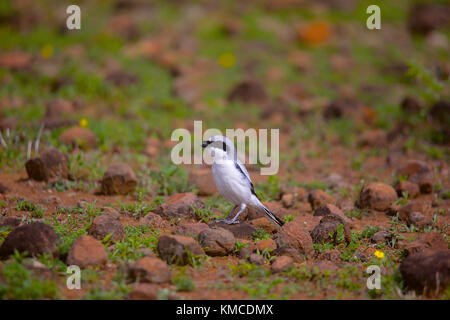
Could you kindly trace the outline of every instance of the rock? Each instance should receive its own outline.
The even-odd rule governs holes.
[[[361,191],[358,199],[356,205],[360,208],[364,209],[365,208],[383,211],[387,210],[392,203],[397,200],[397,194],[394,189],[390,186],[384,183],[376,182],[372,182],[363,187]]]
[[[171,279],[171,272],[168,265],[163,261],[157,258],[145,257],[134,262],[130,265],[128,269],[128,273],[130,277],[133,281],[155,283],[168,283]]]
[[[291,194],[294,196],[294,200],[297,201],[306,201],[308,197],[309,193],[309,191],[302,187],[298,187],[286,188],[283,186],[282,185],[280,192],[280,197],[281,197],[287,194]]]
[[[276,249],[277,247],[276,242],[272,239],[265,239],[263,240],[259,240],[256,244],[256,248],[261,252],[265,251],[263,250],[267,250],[271,251]]]
[[[251,225],[246,223],[230,224],[230,225],[223,222],[218,222],[220,223],[216,223],[210,224],[210,227],[214,226],[222,228],[228,230],[232,232],[235,238],[242,239],[249,239],[249,240],[253,239],[253,234],[258,230],[253,226]]]
[[[50,130],[64,127],[73,126],[77,124],[78,123],[74,120],[59,118],[45,118],[42,120],[42,124],[44,124],[45,128]]]
[[[145,283],[138,283],[128,295],[128,299],[133,300],[157,300],[158,298],[158,290],[157,286],[151,284]]]
[[[429,114],[433,121],[434,122],[443,126],[447,126],[450,121],[450,102],[448,101],[441,100],[436,102],[435,102],[431,108]]]
[[[56,149],[49,149],[39,154],[38,156],[27,161],[25,165],[27,173],[29,178],[39,181],[47,181],[52,179],[61,178],[65,179],[68,178],[69,169],[68,168],[68,156]]]
[[[234,235],[229,231],[223,228],[213,229],[208,228],[199,233],[198,240],[203,249],[204,249],[205,253],[211,256],[224,256],[229,254],[233,252],[235,248],[235,243],[236,241]]]
[[[344,178],[340,175],[336,173],[331,173],[331,174],[327,176],[324,180],[328,185],[329,188],[333,189],[337,189],[348,186],[348,185],[344,180]]]
[[[390,233],[389,232],[385,230],[381,230],[372,235],[371,239],[370,237],[371,242],[376,243],[385,243]]]
[[[92,237],[88,235],[81,235],[74,243],[69,252],[67,258],[67,265],[76,265],[81,268],[85,268],[91,266],[100,266],[105,265],[108,259],[106,251],[104,247],[101,242]]]
[[[446,289],[450,283],[450,250],[446,249],[447,250],[438,250],[434,251],[428,250],[413,254],[405,259],[400,265],[400,269],[405,285],[409,288],[414,290],[419,294],[431,294]]]
[[[261,104],[266,103],[269,99],[267,94],[264,88],[258,81],[249,79],[241,82],[234,87],[232,89],[228,95],[228,100],[232,102],[237,101],[247,104]]]
[[[178,234],[185,236],[189,236],[196,237],[203,231],[209,229],[208,225],[204,223],[186,223],[177,227],[176,232]]]
[[[364,254],[363,252],[357,251],[356,251],[353,256],[353,258],[355,258],[363,262],[367,262],[373,255],[367,256],[369,255]]]
[[[283,272],[287,270],[292,267],[294,262],[292,258],[288,256],[279,256],[281,257],[276,257],[273,261],[271,265],[271,271],[274,273],[278,273]]]
[[[135,75],[125,71],[121,70],[113,70],[106,75],[105,80],[117,86],[123,86],[130,85],[134,84],[138,82],[138,78]]]
[[[213,195],[218,192],[218,191],[215,185],[211,170],[209,169],[199,169],[195,170],[192,170],[189,175],[188,183],[195,186],[198,191],[198,195],[203,196]]]
[[[332,272],[338,270],[338,267],[333,263],[329,261],[322,261],[324,260],[317,262],[312,265],[311,270],[312,273],[319,273],[321,274],[327,272]]]
[[[433,170],[428,164],[422,161],[416,160],[409,160],[406,164],[397,171],[397,176],[406,176],[408,181],[419,185],[420,189],[422,193],[429,193],[432,191],[433,181],[434,177]]]
[[[399,197],[403,196],[404,191],[408,194],[408,198],[414,198],[418,196],[420,192],[420,189],[418,185],[409,181],[405,180],[407,181],[400,181],[395,185],[395,189]]]
[[[390,205],[386,212],[386,215],[391,216],[396,216],[399,211],[401,207],[401,206],[396,204],[392,204],[391,207]]]
[[[283,247],[279,247],[273,251],[271,253],[272,256],[288,256],[292,258],[296,263],[301,263],[305,261],[305,255],[298,250],[294,248],[287,246],[281,246]]]
[[[337,242],[337,231],[340,224],[343,224],[343,229],[345,241],[350,242],[350,232],[349,228],[343,220],[339,217],[335,215],[327,215],[321,219],[319,223],[311,232],[311,237],[313,242],[316,243],[332,242],[335,243]],[[331,232],[334,235],[330,236]]]
[[[418,101],[418,100],[413,97],[411,97],[407,96],[402,100],[401,105],[402,110],[409,114],[415,114],[419,113],[422,108],[421,104]]]
[[[119,219],[120,217],[120,213],[115,209],[111,207],[107,206],[101,208],[101,212],[108,215],[109,216],[115,219]]]
[[[0,216],[0,228],[8,226],[14,228],[19,226],[21,222],[21,220],[15,217],[5,216]]]
[[[33,59],[31,55],[30,54],[18,51],[14,51],[10,52],[2,52],[0,55],[0,67],[12,70],[14,71],[27,69],[31,66]]]
[[[354,62],[349,55],[341,54],[334,54],[330,56],[329,61],[330,59],[330,64],[333,70],[339,72],[350,69],[354,66]]]
[[[295,197],[293,194],[284,194],[281,199],[281,201],[284,207],[289,208],[290,208],[294,205],[294,201]]]
[[[248,258],[248,260],[249,262],[258,266],[264,265],[265,261],[263,256],[260,255],[255,253],[251,253]]]
[[[352,113],[358,112],[361,106],[359,102],[353,99],[342,98],[333,101],[325,107],[323,115],[325,119],[331,119],[345,117],[349,116]]]
[[[240,249],[239,253],[239,257],[243,259],[248,259],[252,253],[252,250],[248,247],[244,247]]]
[[[144,154],[150,157],[156,157],[159,153],[159,151],[161,147],[161,142],[157,139],[153,137],[150,137],[146,139],[144,147]]]
[[[149,248],[140,248],[136,250],[136,253],[141,253],[144,257],[157,258],[156,254]]]
[[[424,227],[425,225],[430,223],[430,218],[432,208],[430,204],[425,202],[416,200],[417,201],[412,201],[404,205],[399,208],[398,213],[399,220],[405,222],[409,225],[413,224],[419,227]]]
[[[421,213],[419,212],[411,212],[409,216],[408,217],[407,221],[408,225],[412,225],[412,224],[416,225],[426,217]]]
[[[431,180],[423,180],[419,183],[420,193],[425,194],[431,194],[433,190],[433,181]]]
[[[63,99],[57,99],[48,103],[46,107],[46,112],[45,117],[48,118],[56,118],[65,115],[73,114],[75,110],[74,105],[71,101]]]
[[[445,4],[425,3],[420,3],[414,5],[410,11],[408,22],[408,26],[411,32],[418,33],[426,34],[438,28],[445,27],[449,25],[450,19],[450,6]]]
[[[28,259],[23,261],[23,263],[29,271],[30,270],[36,276],[42,278],[47,279],[51,278],[52,274],[52,271],[45,265],[39,261],[34,259],[28,260]]]
[[[284,224],[280,231],[277,234],[275,238],[278,247],[282,247],[286,245],[293,248],[297,250],[302,254],[308,256],[312,255],[313,251],[313,243],[310,234],[305,230],[302,222],[297,218],[290,222]]]
[[[137,179],[135,173],[131,167],[124,163],[115,163],[107,168],[101,181],[101,185],[102,193],[107,195],[120,194],[126,194],[134,190],[137,184]]]
[[[189,263],[189,259],[190,255],[198,256],[200,255],[204,255],[205,253],[196,240],[190,237],[169,235],[164,235],[159,237],[158,242],[158,252],[160,257],[165,261],[170,264],[176,264],[185,265]]]
[[[5,194],[9,192],[10,191],[9,188],[0,183],[0,194]],[[0,130],[1,132],[1,128]]]
[[[337,217],[337,219],[341,221],[344,225],[350,227],[348,228],[353,228],[353,223],[337,206],[330,204],[326,204],[328,205],[322,205],[316,208],[313,215],[316,216],[322,216],[333,215]]]
[[[49,205],[53,205],[57,206],[61,204],[62,202],[60,198],[56,196],[48,196],[50,197],[41,198],[39,201],[40,203]]]
[[[10,130],[14,130],[17,126],[17,122],[15,119],[7,118],[0,118],[0,131],[5,131],[9,129]],[[2,107],[0,102],[0,108]]]
[[[155,212],[163,217],[168,218],[184,218],[188,216],[194,216],[193,208],[200,209],[205,207],[203,202],[193,193],[179,193],[173,195],[169,197],[167,201],[156,209]]]
[[[283,206],[276,202],[267,202],[263,204],[280,219],[283,220],[286,215],[289,215],[289,212],[283,208]],[[256,208],[247,207],[247,220],[252,220],[260,218],[266,216],[258,210],[254,209]]]
[[[447,244],[441,233],[434,231],[430,232],[424,233],[418,239],[412,242],[408,243],[405,247],[405,251],[407,256],[413,255],[413,254],[427,250],[443,250],[448,249]]]
[[[97,146],[97,137],[92,131],[87,128],[76,126],[69,128],[62,133],[59,137],[60,143],[71,146],[71,147],[75,148],[77,147],[84,150],[95,149]]]
[[[0,258],[4,259],[13,254],[15,249],[16,250],[21,253],[27,252],[28,255],[35,256],[46,253],[52,255],[56,253],[58,247],[59,237],[53,229],[49,225],[39,222],[34,222],[16,228],[9,233],[0,248]]]
[[[332,204],[328,204],[324,205],[321,205],[317,207],[314,211],[313,215],[316,216],[325,216],[331,214],[339,215],[340,216],[344,216],[344,213],[336,206]]]
[[[361,146],[376,147],[380,148],[386,146],[388,142],[387,139],[387,135],[385,131],[381,129],[373,129],[375,130],[371,130],[365,131],[363,132],[358,139],[358,145]]]
[[[277,227],[274,226],[267,218],[263,217],[262,217],[250,221],[251,225],[252,225],[257,229],[261,229],[266,232],[270,234],[274,233],[277,231]]]
[[[322,190],[318,189],[317,190],[313,190],[309,193],[308,200],[311,205],[312,209],[315,210],[318,206],[323,205],[329,204],[333,204],[335,203],[335,199],[331,196]]]
[[[90,228],[88,233],[99,240],[103,240],[107,235],[111,234],[109,239],[115,242],[123,239],[126,234],[124,226],[114,217],[109,215],[101,215],[96,217],[95,217]]]
[[[329,250],[322,253],[321,258],[325,259],[326,260],[337,262],[341,260],[341,253],[336,249],[331,249],[333,250]]]
[[[141,218],[139,222],[141,224],[139,225],[144,225],[149,226],[155,228],[164,228],[168,226],[169,225],[162,217],[157,214],[150,212],[148,212],[145,216]]]
[[[326,43],[331,38],[332,34],[332,27],[326,22],[321,21],[313,22],[303,25],[297,29],[297,37],[303,42],[310,45],[316,45]]]

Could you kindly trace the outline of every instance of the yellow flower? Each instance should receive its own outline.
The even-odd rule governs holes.
[[[79,125],[81,127],[87,127],[88,125],[88,120],[86,118],[82,118],[81,120],[80,118]]]
[[[380,259],[384,258],[385,255],[384,252],[378,250],[377,249],[374,253],[375,256]]]
[[[54,51],[54,49],[52,45],[45,45],[41,50],[41,54],[43,58],[49,58],[53,55]]]
[[[233,54],[231,53],[224,53],[220,55],[218,59],[220,65],[225,68],[229,68],[233,66],[235,63],[235,58]]]

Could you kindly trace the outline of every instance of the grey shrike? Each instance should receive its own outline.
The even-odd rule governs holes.
[[[245,167],[238,159],[236,153],[233,143],[226,137],[217,135],[211,137],[206,141],[202,143],[202,148],[208,148],[211,154],[213,160],[212,167],[212,171],[215,183],[220,194],[227,200],[231,202],[235,205],[226,218],[217,222],[223,221],[228,224],[240,223],[237,219],[240,214],[249,206],[254,208],[263,213],[267,219],[276,225],[281,226],[285,223],[277,217],[265,206],[261,203],[256,194],[250,177]],[[239,209],[232,219],[233,213],[239,208]]]

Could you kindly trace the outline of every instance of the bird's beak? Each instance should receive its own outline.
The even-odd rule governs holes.
[[[202,142],[202,148],[206,148],[208,146],[208,142],[207,141],[203,141],[205,142]]]

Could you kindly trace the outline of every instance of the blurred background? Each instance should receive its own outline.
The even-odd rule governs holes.
[[[310,159],[330,167],[330,155],[336,155],[334,168],[363,169],[368,155],[358,147],[369,146],[371,153],[386,156],[414,152],[433,160],[448,160],[449,122],[449,4],[445,1],[362,1],[348,0],[310,1],[306,0],[254,1],[146,1],[142,0],[92,1],[76,1],[81,9],[81,30],[68,30],[66,8],[74,1],[3,0],[0,5],[0,125],[5,141],[10,147],[1,149],[0,165],[5,168],[22,168],[27,156],[27,146],[39,136],[41,149],[54,145],[64,151],[82,148],[89,152],[83,157],[92,164],[85,178],[94,180],[102,176],[104,158],[125,160],[139,167],[154,166],[167,161],[171,131],[177,128],[192,129],[194,119],[203,121],[203,128],[280,128],[282,168],[288,171],[305,171]],[[375,3],[381,8],[381,30],[368,30],[366,8]]]
[[[450,193],[449,165],[450,117],[450,39],[450,6],[448,1],[284,0],[225,1],[141,0],[84,1],[0,0],[0,260],[0,299],[58,298],[115,299],[142,297],[153,299],[210,299],[413,298],[403,283],[422,293],[436,284],[435,273],[443,272],[442,290],[447,285]],[[196,257],[182,251],[189,259],[189,266],[165,266],[159,246],[160,235],[198,235],[203,229],[215,235],[214,218],[225,217],[233,205],[217,194],[208,166],[174,166],[170,159],[172,131],[181,127],[193,132],[194,120],[203,120],[203,128],[280,129],[280,171],[274,176],[259,176],[260,164],[247,166],[255,184],[256,193],[278,217],[283,218],[291,247],[282,247],[284,234],[251,209],[240,217],[242,223],[231,226],[231,250],[218,257]],[[130,264],[149,256],[164,284],[139,286]],[[67,290],[66,270],[81,245],[80,262],[93,266],[82,270],[83,290]],[[367,290],[367,263],[383,266],[382,290]],[[81,8],[81,30],[67,30],[67,6],[75,4]],[[369,30],[366,25],[368,5],[378,5],[381,11],[381,30]],[[430,248],[441,249],[436,256],[423,258],[419,251]],[[22,251],[50,252],[28,260]],[[276,254],[294,256],[296,263],[286,256],[269,266]],[[257,252],[249,263],[245,249]],[[441,298],[450,299],[449,286]],[[35,241],[45,233],[48,241]]]

